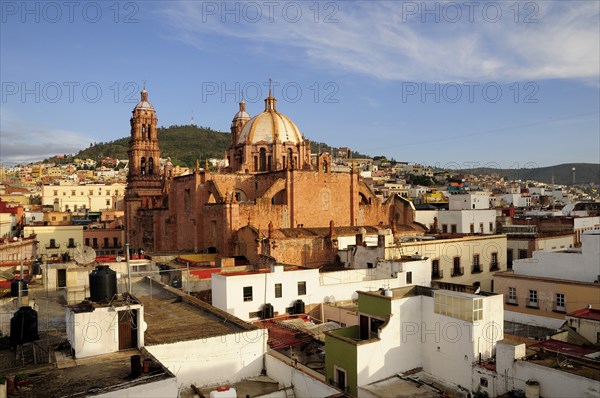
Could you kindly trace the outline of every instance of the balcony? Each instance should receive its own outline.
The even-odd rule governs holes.
[[[499,265],[498,263],[492,262],[490,265],[490,270],[491,272],[495,271],[499,271],[500,270]]]
[[[443,270],[433,270],[431,274],[431,279],[442,279],[443,277]]]
[[[471,272],[472,274],[484,272],[479,264],[473,264],[472,267]]]
[[[460,276],[464,275],[464,267],[453,267],[451,274],[452,277]]]

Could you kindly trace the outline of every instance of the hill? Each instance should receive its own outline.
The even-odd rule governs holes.
[[[223,158],[225,151],[229,148],[230,140],[230,133],[216,131],[209,128],[189,125],[173,125],[175,126],[157,128],[162,158],[170,157],[174,164],[189,167],[194,167],[197,159],[202,160],[210,158]],[[106,143],[93,143],[87,148],[82,150],[73,157],[66,157],[60,162],[69,163],[73,158],[86,159],[99,159],[105,157],[110,157],[120,159],[128,159],[127,151],[129,143],[129,136]],[[318,148],[330,150],[331,146],[324,143],[311,142],[311,152],[316,153]],[[353,157],[369,157],[357,152],[353,152]],[[53,158],[51,162],[57,162],[57,158]]]
[[[548,184],[553,183],[563,185],[571,185],[573,182],[573,168],[575,168],[575,182],[577,185],[593,183],[600,184],[600,164],[584,163],[566,163],[547,167],[531,168],[500,169],[490,168],[476,168],[468,170],[461,170],[461,172],[472,174],[479,174],[479,175],[496,173],[505,178],[511,180],[534,180]]]

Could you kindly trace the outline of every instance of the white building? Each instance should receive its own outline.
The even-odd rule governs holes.
[[[526,208],[531,206],[531,196],[524,196],[520,193],[508,193],[501,196],[503,201],[503,202],[510,205],[511,204],[516,208]]]
[[[449,195],[449,210],[473,210],[490,209],[490,192],[469,192],[471,193]]]
[[[543,251],[537,251],[533,253],[533,257],[528,259],[515,260],[513,263],[513,269],[515,274],[527,276],[540,276],[551,278],[584,282],[590,282],[600,279],[600,230],[585,231],[581,236],[582,242],[581,250],[575,249],[551,252]]]
[[[413,369],[418,368],[444,382],[468,388],[472,385],[472,367],[477,360],[491,358],[497,341],[503,339],[503,297],[495,294],[483,296],[414,286],[388,290],[384,292],[359,292],[359,325],[326,332],[326,353],[325,366],[328,380],[341,388],[346,388],[352,396],[370,396],[361,388],[367,385]]]
[[[69,185],[65,184],[55,185],[44,185],[42,188],[42,205],[49,206],[53,206],[55,211],[69,211],[78,212],[82,211],[123,210],[124,206],[123,204],[126,184],[118,183],[112,184],[103,184]]]
[[[273,306],[275,316],[290,313],[295,302],[299,299],[308,307],[323,303],[356,299],[358,290],[376,290],[387,287],[400,287],[410,285],[418,285],[429,286],[431,281],[431,263],[429,259],[386,261],[382,259],[379,263],[373,264],[371,269],[351,269],[329,272],[321,272],[317,269],[302,269],[288,266],[287,271],[283,265],[276,265],[267,270],[212,274],[212,304],[218,308],[244,320],[260,319],[265,303]]]
[[[440,232],[445,233],[452,233],[467,234],[471,233],[492,234],[496,233],[496,210],[492,209],[466,210],[416,210],[415,222],[416,221],[433,230],[435,226],[435,220],[437,217],[437,227]],[[461,195],[450,195],[451,200],[455,196],[463,196]]]

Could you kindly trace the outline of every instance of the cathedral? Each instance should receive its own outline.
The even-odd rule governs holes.
[[[130,120],[131,132],[128,151],[129,169],[125,211],[127,240],[133,248],[142,248],[147,252],[213,252],[225,257],[244,257],[251,262],[257,262],[266,257],[278,262],[317,267],[333,260],[338,236],[389,228],[397,235],[422,235],[425,229],[414,222],[415,211],[411,202],[398,196],[393,196],[382,202],[361,179],[358,172],[333,172],[329,153],[321,153],[312,161],[309,143],[292,120],[277,110],[277,101],[270,90],[263,112],[253,117],[246,110],[245,103],[241,102],[231,124],[231,141],[227,154],[229,165],[227,169],[216,172],[197,167],[192,174],[172,177],[172,165],[168,161],[161,171],[159,164],[160,153],[156,111],[149,101],[145,88]]]

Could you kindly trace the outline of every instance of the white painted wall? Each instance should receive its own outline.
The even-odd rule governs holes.
[[[490,193],[484,192],[474,192],[472,193],[449,195],[449,210],[461,210],[484,209],[490,209]]]
[[[269,377],[286,387],[293,386],[294,396],[298,398],[325,397],[331,396],[340,392],[336,389],[324,383],[289,365],[269,354],[265,354],[265,358],[266,372]]]
[[[263,356],[267,348],[268,332],[263,328],[249,331],[210,338],[184,341],[168,344],[146,346],[145,349],[177,377],[177,384],[187,386],[191,384],[204,385],[222,383],[233,383],[246,378],[260,375],[263,368]]]
[[[140,397],[149,398],[174,398],[178,396],[178,391],[176,379],[172,377],[166,379],[162,379],[154,382],[150,381],[144,384],[112,391],[102,394],[94,395],[95,397],[110,398],[136,398]]]
[[[247,321],[258,317],[250,317],[250,313],[260,311],[265,303],[273,304],[275,313],[284,314],[287,308],[292,306],[297,299],[302,299],[306,305],[328,302],[352,300],[357,298],[356,291],[371,291],[388,287],[392,288],[413,285],[431,286],[431,263],[429,259],[405,262],[383,261],[372,269],[350,269],[334,272],[319,273],[318,269],[284,271],[282,265],[273,266],[273,272],[267,273],[251,273],[239,275],[212,274],[212,302],[214,306]],[[253,294],[252,301],[243,301],[243,288],[247,286],[252,286]],[[301,280],[306,282],[306,295],[298,296],[298,284]],[[282,298],[275,298],[275,286],[278,282],[282,284]],[[412,283],[407,283],[407,271],[412,273]]]
[[[501,342],[497,346],[497,359],[496,364],[498,379],[496,384],[497,390],[496,395],[502,394],[505,383],[504,374],[508,374],[508,382],[506,383],[510,389],[519,389],[525,391],[526,387],[525,382],[528,380],[534,380],[540,383],[540,396],[551,398],[576,397],[600,397],[600,383],[594,380],[570,373],[564,372],[559,369],[543,366],[527,361],[521,359],[525,354],[525,344],[515,346]]]
[[[496,341],[503,339],[503,295],[497,295],[485,297],[446,291],[436,291],[452,296],[483,299],[483,320],[472,322],[434,313],[434,298],[426,296],[418,296],[392,300],[392,315],[387,325],[380,330],[379,339],[357,345],[358,381],[359,386],[371,383],[417,367],[422,367],[424,371],[450,383],[468,387],[472,384],[472,363],[478,360],[480,352],[483,359],[491,358]]]
[[[581,252],[546,252],[540,251],[534,252],[533,257],[530,259],[514,260],[513,265],[514,273],[519,275],[538,276],[586,282],[592,282],[597,279],[600,274],[600,230],[587,231],[581,235],[582,244],[582,248]]]
[[[552,329],[558,329],[564,323],[564,319],[560,319],[530,314],[505,310],[504,315],[505,320],[512,322],[519,323],[532,326],[537,326],[544,327]]]
[[[75,352],[75,358],[82,358],[119,351],[118,316],[118,311],[137,310],[138,327],[137,332],[138,348],[144,347],[144,333],[147,327],[144,319],[143,306],[140,304],[134,304],[129,306],[113,307],[100,307],[91,312],[79,313],[73,312],[70,308],[66,308],[66,312],[67,338]]]

